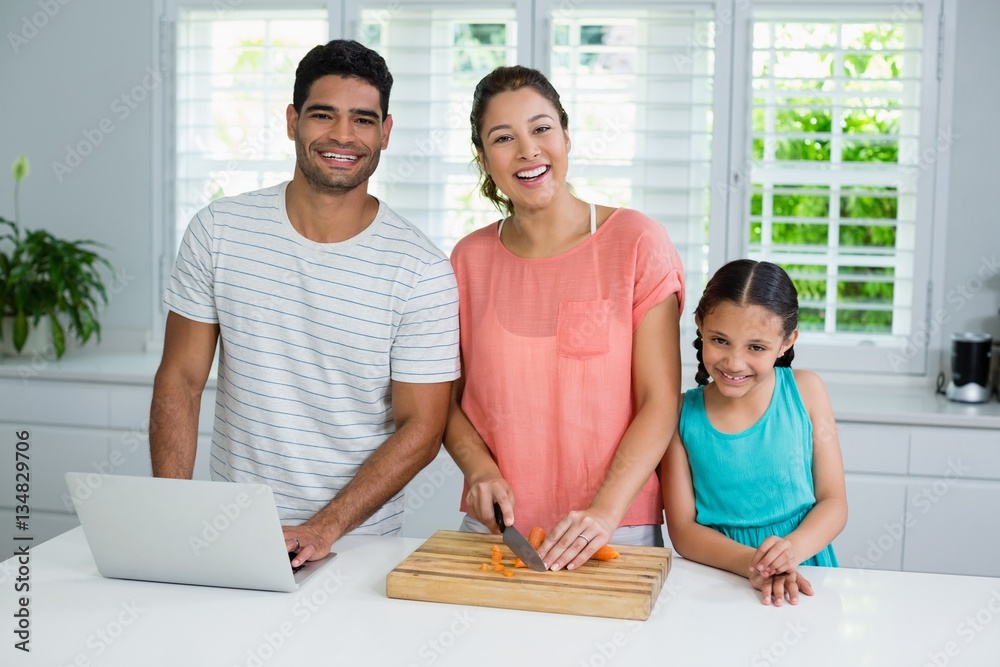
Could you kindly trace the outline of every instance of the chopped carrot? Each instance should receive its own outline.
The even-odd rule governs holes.
[[[501,572],[505,569],[501,562],[494,562],[493,565],[493,570],[496,572]]]
[[[544,529],[540,527],[535,527],[531,529],[528,538],[528,542],[533,548],[537,550],[545,539],[546,534]]]
[[[514,567],[517,568],[525,568],[528,566],[519,558],[517,558],[514,563]]]
[[[503,572],[503,576],[508,577],[513,577],[514,575],[514,571],[510,569],[504,569]]]
[[[591,557],[593,559],[605,561],[619,558],[620,556],[619,552],[610,545],[605,545],[596,551]]]
[[[499,552],[493,552],[491,559],[494,563],[501,561],[503,557],[503,554]]]
[[[493,545],[492,543],[492,551],[495,552],[500,552],[501,550],[498,544],[494,543]]]
[[[482,571],[486,571],[490,568],[489,567],[486,563],[484,563],[480,565],[479,570]]]

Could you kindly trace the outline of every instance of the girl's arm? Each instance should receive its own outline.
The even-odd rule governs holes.
[[[695,561],[749,578],[751,574],[749,566],[756,550],[741,544],[711,528],[697,523],[693,485],[688,457],[679,433],[675,432],[661,464],[661,484],[667,524],[671,544],[684,558]]]
[[[794,373],[796,383],[813,426],[813,461],[812,466],[816,503],[798,527],[783,538],[770,538],[762,544],[750,566],[765,574],[793,570],[799,564],[825,549],[843,529],[847,519],[847,504],[843,464],[834,415],[824,384],[817,374],[797,369]]]
[[[463,473],[470,487],[466,502],[471,512],[485,525],[497,531],[493,509],[494,501],[499,504],[503,513],[506,525],[513,525],[514,495],[509,483],[504,479],[487,445],[462,409],[461,402],[465,382],[464,375],[454,382],[447,424],[443,441],[444,446]]]
[[[633,337],[632,356],[632,388],[635,407],[635,415],[619,444],[607,475],[587,510],[572,511],[556,525],[540,547],[539,552],[551,569],[573,569],[585,563],[597,549],[606,544],[661,459],[677,423],[680,377],[679,316],[677,295],[672,295],[664,301],[648,310]],[[590,542],[578,538],[583,534]]]

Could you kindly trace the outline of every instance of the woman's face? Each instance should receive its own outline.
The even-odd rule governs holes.
[[[480,159],[484,171],[491,176],[501,192],[511,199],[517,210],[542,209],[567,191],[566,178],[570,145],[569,135],[561,126],[558,112],[549,100],[529,86],[518,90],[500,93],[491,99],[483,115],[480,133],[483,143]]]

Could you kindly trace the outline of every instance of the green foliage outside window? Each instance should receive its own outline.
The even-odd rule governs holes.
[[[470,73],[480,76],[506,64],[506,25],[501,23],[494,24],[460,23],[454,26],[454,51],[453,71],[457,73]]]
[[[822,51],[836,41],[817,25],[787,24],[775,26],[775,49],[799,39],[799,46],[819,47],[818,51],[758,51],[755,55],[755,90],[768,86],[779,93],[772,108],[762,96],[755,97],[751,121],[754,134],[775,133],[768,138],[755,136],[751,148],[755,161],[833,163],[833,136],[840,136],[839,161],[844,164],[898,162],[902,112],[899,97],[876,98],[865,93],[897,93],[906,55],[895,50],[902,48],[902,26],[873,25],[857,34],[845,48],[876,53],[841,52],[839,62],[832,51]],[[794,185],[774,185],[771,195],[770,238],[764,239],[765,194],[760,186],[751,193],[749,243],[762,244],[777,248],[792,248],[805,253],[824,250],[832,240],[842,250],[856,248],[869,255],[881,248],[889,255],[895,250],[898,203],[896,188],[852,186],[841,191],[833,203],[827,187]],[[894,284],[892,267],[841,267],[832,278],[837,287],[836,331],[891,332]],[[805,329],[823,329],[829,281],[825,266],[785,264],[800,294],[800,325]],[[787,67],[792,58],[799,58],[803,67],[825,71],[829,79],[808,74],[801,78],[768,78],[770,68]],[[844,98],[838,111],[830,94],[833,76],[852,79],[840,86],[857,96]],[[829,239],[830,204],[837,205],[839,217],[836,239]],[[772,128],[767,127],[767,113],[772,113]]]

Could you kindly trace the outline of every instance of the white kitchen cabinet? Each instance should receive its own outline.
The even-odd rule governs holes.
[[[1000,429],[921,428],[912,430],[909,473],[913,475],[966,479],[979,479],[1000,481]]]
[[[133,380],[110,383],[68,380],[49,369],[36,375],[0,377],[0,442],[6,459],[0,465],[0,545],[8,552],[16,536],[32,536],[34,545],[79,525],[63,478],[66,471],[86,472],[96,476],[108,474],[149,475],[151,470],[148,441],[148,419],[152,389],[152,375]],[[29,518],[26,532],[17,528],[15,462],[16,433],[29,432]],[[195,478],[207,479],[215,391],[209,387],[203,397]]]
[[[841,566],[899,571],[902,567],[903,543],[903,520],[906,497],[906,481],[904,477],[908,466],[909,434],[908,429],[890,425],[872,424],[838,423],[838,433],[844,461],[848,504],[848,524],[834,542],[835,551]]]
[[[458,530],[464,515],[458,508],[462,497],[464,476],[447,451],[442,447],[435,460],[414,477],[405,489],[404,518],[401,536],[427,538],[440,529]]]
[[[845,471],[870,474],[906,474],[908,467],[910,433],[907,428],[891,425],[838,422],[838,433],[844,461]]]
[[[1000,483],[991,483],[982,481],[938,478],[932,481],[915,482],[908,485],[907,506],[913,517],[911,524],[906,529],[906,541],[903,557],[903,570],[949,574],[969,574],[1000,577]]]
[[[846,473],[846,483],[849,510],[848,524],[834,542],[834,549],[841,566],[868,569],[903,570],[903,539],[905,532],[906,479]]]
[[[914,425],[837,421],[843,454],[849,506],[848,525],[834,544],[842,566],[941,573],[1000,576],[1000,511],[1000,428]]]
[[[32,514],[37,511],[68,513],[71,509],[63,473],[69,470],[95,472],[99,467],[108,465],[110,434],[102,430],[81,430],[68,427],[36,426],[18,426],[19,431],[29,431],[29,506]],[[9,461],[2,467],[10,472],[0,475],[0,498],[6,506],[15,497],[15,483],[13,447],[9,447]],[[10,442],[14,437],[14,428],[5,424],[3,437]]]

